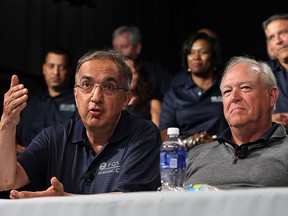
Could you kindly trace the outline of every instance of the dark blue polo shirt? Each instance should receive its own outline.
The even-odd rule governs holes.
[[[47,91],[45,95],[37,95],[29,97],[27,106],[21,113],[21,117],[20,122],[17,127],[17,139],[20,144],[27,147],[31,141],[42,129],[47,127],[51,125],[55,122],[59,122],[63,124],[73,118],[77,115],[77,109],[75,103],[74,95],[72,90],[55,97],[50,97]]]
[[[124,192],[156,190],[160,185],[159,162],[160,134],[158,128],[150,121],[139,119],[124,111],[118,124],[112,136],[97,155],[88,143],[84,126],[81,119],[75,118],[65,125],[57,124],[43,130],[32,142],[25,151],[18,155],[18,161],[23,167],[36,190],[46,190],[50,185],[50,181],[51,177],[56,176],[62,183],[66,192],[76,194],[91,194],[120,191]]]
[[[199,87],[193,82],[191,76],[188,76],[186,82],[181,85],[174,86],[167,92],[163,99],[160,120],[160,126],[159,124],[160,131],[172,127],[179,127],[181,136],[187,137],[201,131],[207,131],[208,134],[213,135],[219,135],[222,131],[228,127],[228,125],[224,117],[223,111],[222,98],[219,86],[219,78],[215,79],[211,87],[207,91],[203,93]]]
[[[187,78],[188,80],[191,75],[191,72],[186,71],[184,70],[180,70],[182,71],[178,71],[172,78],[170,85],[170,87],[175,87],[173,86],[181,85],[187,82]]]
[[[272,112],[275,113],[279,113],[288,112],[288,76],[287,71],[283,68],[278,60],[271,60],[266,62],[269,65],[273,72],[275,76],[277,81],[277,85],[279,90],[279,95],[278,99],[276,103],[276,109]]]

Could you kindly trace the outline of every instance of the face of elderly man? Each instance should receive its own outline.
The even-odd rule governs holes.
[[[257,128],[261,125],[271,124],[271,114],[272,110],[277,98],[277,88],[269,88],[265,85],[264,81],[259,74],[259,72],[255,72],[253,66],[246,63],[241,63],[233,66],[226,72],[223,78],[221,85],[221,90],[223,98],[224,115],[230,127],[235,128],[239,128],[247,126],[250,128],[252,127]]]

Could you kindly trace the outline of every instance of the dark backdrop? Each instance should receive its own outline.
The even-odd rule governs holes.
[[[66,47],[71,50],[74,62],[89,49],[98,48],[106,48],[111,46],[111,35],[114,29],[121,25],[135,25],[139,26],[143,36],[143,57],[158,61],[167,66],[174,73],[179,70],[181,45],[188,34],[202,27],[209,27],[215,30],[219,36],[223,49],[225,62],[230,56],[246,54],[261,59],[266,59],[265,39],[261,24],[264,19],[275,13],[281,13],[288,9],[288,3],[282,0],[275,0],[266,5],[262,2],[244,1],[227,1],[224,5],[223,1],[176,0],[88,0],[93,6],[86,5],[83,0],[0,0],[0,83],[1,97],[10,84],[7,80],[12,72],[17,73],[23,81],[34,91],[38,88],[41,75],[41,66],[44,52],[47,47],[58,45]]]

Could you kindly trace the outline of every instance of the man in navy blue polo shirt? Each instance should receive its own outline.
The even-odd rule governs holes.
[[[70,52],[64,48],[59,47],[55,48],[52,48],[47,51],[42,67],[42,71],[47,88],[44,94],[29,96],[28,105],[21,113],[21,119],[17,127],[17,131],[16,135],[17,139],[17,153],[19,153],[28,146],[33,138],[43,129],[51,125],[55,122],[65,123],[77,115],[77,111],[73,91],[71,84],[72,73]]]
[[[0,124],[0,183],[0,190],[16,189],[31,182],[38,192],[12,190],[10,194],[11,199],[56,195],[61,196],[73,194],[88,194],[114,192],[151,191],[155,190],[160,186],[159,163],[160,133],[156,125],[149,121],[136,118],[126,112],[126,108],[132,96],[130,85],[132,74],[123,57],[118,51],[93,51],[87,53],[80,59],[76,70],[74,94],[80,118],[76,118],[64,125],[60,123],[42,130],[23,152],[18,155],[16,162],[15,151],[15,135],[15,129],[19,119],[21,110],[27,105],[28,91],[18,80],[17,75],[12,77],[10,90],[5,94],[4,103],[4,110]]]
[[[274,122],[280,123],[284,125],[288,132],[288,73],[287,75],[288,69],[288,14],[277,14],[270,17],[263,22],[263,27],[265,34],[267,42],[267,46],[272,49],[274,54],[276,55],[276,59],[267,61],[267,63],[271,68],[275,76],[277,81],[277,85],[279,89],[279,96],[276,104],[276,108],[273,112],[272,118]]]

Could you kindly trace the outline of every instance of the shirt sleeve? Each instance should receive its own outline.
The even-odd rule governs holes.
[[[46,173],[47,165],[46,161],[48,160],[47,151],[48,153],[46,138],[46,134],[44,130],[42,130],[32,141],[26,149],[17,156],[18,161],[24,169],[30,180],[30,181],[36,190],[42,190],[47,189],[45,183],[45,177]]]

